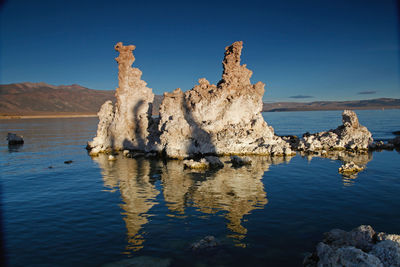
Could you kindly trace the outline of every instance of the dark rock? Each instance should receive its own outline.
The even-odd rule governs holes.
[[[243,158],[236,156],[231,156],[231,162],[233,167],[240,167],[246,165],[251,165],[252,162],[250,158],[248,157],[241,157]]]
[[[12,133],[8,133],[7,138],[9,146],[10,145],[15,145],[24,144],[24,141],[23,136],[20,136],[16,134]]]
[[[70,160],[66,160],[68,161],[64,161],[64,164],[70,164],[74,161]]]

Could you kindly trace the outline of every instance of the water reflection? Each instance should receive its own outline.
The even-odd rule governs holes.
[[[127,251],[135,251],[141,249],[145,240],[140,232],[141,228],[148,223],[149,210],[157,203],[155,199],[160,192],[155,187],[154,182],[151,178],[152,170],[157,167],[151,165],[155,163],[142,159],[127,159],[117,155],[117,161],[109,161],[107,155],[100,155],[99,157],[93,158],[100,166],[102,170],[104,185],[114,192],[118,186],[123,202],[120,207],[125,211],[122,214],[126,224],[128,241]]]
[[[305,157],[310,161],[315,157],[319,157],[331,159],[340,161],[344,164],[352,162],[361,167],[366,167],[368,162],[369,162],[373,159],[372,152],[368,152],[362,153],[358,152],[340,151],[327,151],[323,153],[320,151],[312,154],[308,154],[303,152],[300,154]],[[342,181],[344,186],[350,186],[354,184],[355,180],[358,176],[358,172],[354,174],[342,174]]]
[[[252,156],[252,165],[239,168],[233,168],[228,157],[220,159],[224,162],[224,167],[218,170],[196,171],[184,168],[183,161],[173,160],[164,161],[156,159],[147,159],[143,158],[133,159],[117,156],[117,161],[109,161],[107,155],[101,155],[93,159],[101,166],[105,186],[111,191],[119,190],[123,201],[121,205],[123,218],[126,224],[128,242],[127,251],[135,251],[143,248],[145,240],[140,229],[149,222],[150,209],[157,204],[156,198],[161,192],[155,188],[156,179],[161,179],[162,193],[164,200],[163,204],[168,208],[167,216],[179,218],[185,218],[187,207],[195,207],[199,218],[206,214],[217,214],[223,216],[226,220],[226,226],[230,233],[228,235],[239,246],[246,246],[242,241],[246,236],[247,230],[243,223],[245,216],[258,209],[263,209],[268,202],[267,195],[262,179],[264,174],[272,164],[288,163],[291,158],[275,157],[276,158]],[[310,161],[313,157],[327,158],[340,161],[344,164],[351,161],[364,167],[372,158],[372,154],[360,154],[338,151],[321,154],[306,155]],[[347,176],[343,174],[342,179],[345,186],[353,184],[358,175]]]
[[[23,144],[8,144],[8,149],[9,153],[18,152],[22,150],[23,146]]]
[[[109,161],[106,155],[93,158],[101,167],[105,187],[112,191],[120,190],[123,201],[121,207],[124,211],[123,215],[127,227],[128,243],[127,250],[138,250],[142,248],[145,240],[141,234],[141,228],[148,222],[149,210],[158,203],[154,200],[160,193],[155,187],[152,175],[161,172],[162,188],[165,204],[170,212],[169,216],[184,217],[186,207],[196,207],[198,211],[204,214],[212,214],[220,212],[227,220],[227,228],[232,232],[231,236],[238,242],[245,237],[247,230],[242,224],[243,217],[256,209],[263,209],[268,202],[262,179],[263,175],[268,169],[271,164],[278,164],[291,161],[289,158],[252,157],[252,165],[239,168],[232,167],[228,157],[222,159],[225,163],[225,168],[213,171],[196,171],[185,169],[182,161],[172,160],[164,162],[160,160],[132,159],[117,156],[117,161]]]
[[[248,230],[242,226],[242,217],[257,209],[263,209],[268,202],[267,197],[262,180],[263,175],[268,169],[270,164],[276,164],[284,162],[284,158],[277,159],[273,162],[270,158],[262,157],[252,157],[253,162],[251,166],[244,166],[240,168],[232,168],[227,158],[221,159],[226,162],[224,168],[214,171],[200,172],[184,169],[182,162],[178,161],[169,161],[163,166],[162,177],[164,198],[167,206],[172,213],[184,214],[186,207],[190,206],[197,207],[200,212],[208,214],[223,212],[224,216],[228,221],[226,226],[234,233],[231,236],[239,240],[244,238]]]

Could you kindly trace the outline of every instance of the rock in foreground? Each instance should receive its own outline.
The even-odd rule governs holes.
[[[304,134],[302,138],[298,142],[293,145],[296,150],[312,152],[322,150],[350,150],[354,151],[363,150],[368,150],[369,146],[373,142],[372,135],[366,127],[360,125],[356,113],[350,110],[343,110],[342,119],[343,124],[333,130],[311,134]]]
[[[304,259],[303,265],[308,267],[321,266],[329,266],[333,267],[346,266],[380,266],[384,267],[388,266],[400,266],[400,235],[396,235],[381,233],[376,233],[371,226],[366,225],[362,225],[348,232],[338,229],[334,229],[325,234],[323,241],[318,244],[315,252]]]

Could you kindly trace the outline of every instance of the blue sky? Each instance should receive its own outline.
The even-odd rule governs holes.
[[[214,84],[221,78],[224,47],[240,39],[245,43],[241,61],[253,71],[252,82],[263,81],[266,85],[265,101],[301,101],[366,99],[382,97],[400,98],[399,73],[399,10],[396,1],[383,0],[369,1],[365,0],[265,1],[116,1],[74,1],[10,0],[3,3],[0,16],[0,80],[1,84],[27,81],[36,82],[43,81],[55,85],[76,83],[94,89],[115,89],[117,85],[117,65],[114,59],[117,55],[112,46],[119,41],[136,45],[134,66],[143,70],[143,78],[157,95],[179,87],[185,90],[191,89],[203,76]]]

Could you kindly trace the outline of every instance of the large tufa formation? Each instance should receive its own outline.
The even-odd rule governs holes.
[[[261,115],[262,107],[262,97],[264,93],[264,84],[259,82],[254,85],[250,83],[251,71],[247,69],[245,65],[239,65],[243,42],[236,42],[226,48],[225,55],[223,62],[223,73],[221,81],[216,85],[211,84],[203,77],[194,88],[184,93],[179,88],[171,93],[165,93],[163,101],[160,107],[160,122],[158,128],[160,132],[160,147],[168,157],[182,158],[197,154],[270,154],[279,155],[292,154],[290,146],[279,137],[274,135],[273,128],[268,126]]]
[[[262,107],[262,97],[264,93],[264,84],[259,82],[254,85],[250,83],[251,71],[247,69],[245,65],[239,65],[243,42],[237,42],[226,48],[223,64],[223,73],[221,81],[216,85],[212,85],[204,78],[199,80],[199,85],[184,93],[179,88],[171,93],[165,93],[160,108],[160,120],[154,120],[150,117],[151,111],[151,106],[154,96],[150,89],[146,87],[146,83],[140,79],[142,73],[139,69],[131,68],[134,58],[133,54],[134,46],[124,46],[119,42],[114,48],[121,53],[117,59],[119,66],[119,87],[116,93],[117,103],[114,111],[111,102],[106,102],[98,114],[100,119],[97,135],[88,145],[92,155],[113,150],[123,150],[121,149],[163,152],[169,157],[176,158],[184,158],[199,154],[260,154],[281,155],[292,154],[289,144],[274,134],[273,128],[268,126],[261,115]]]
[[[306,133],[298,142],[292,145],[296,150],[305,151],[332,150],[352,150],[354,151],[367,150],[369,146],[373,142],[372,135],[366,127],[360,125],[356,113],[350,110],[344,110],[342,117],[343,125],[340,125],[337,129],[311,134]]]
[[[120,53],[116,60],[118,63],[118,71],[119,86],[116,90],[116,103],[115,110],[110,100],[104,103],[98,114],[100,122],[98,126],[97,135],[92,141],[88,143],[88,148],[91,149],[91,154],[95,155],[100,152],[104,152],[112,150],[120,150],[124,149],[137,150],[147,150],[150,146],[148,138],[149,133],[148,130],[150,125],[152,105],[154,95],[151,89],[146,87],[147,83],[141,79],[142,72],[139,69],[131,67],[135,59],[132,52],[135,48],[133,45],[125,46],[120,42],[115,45],[115,50]]]

